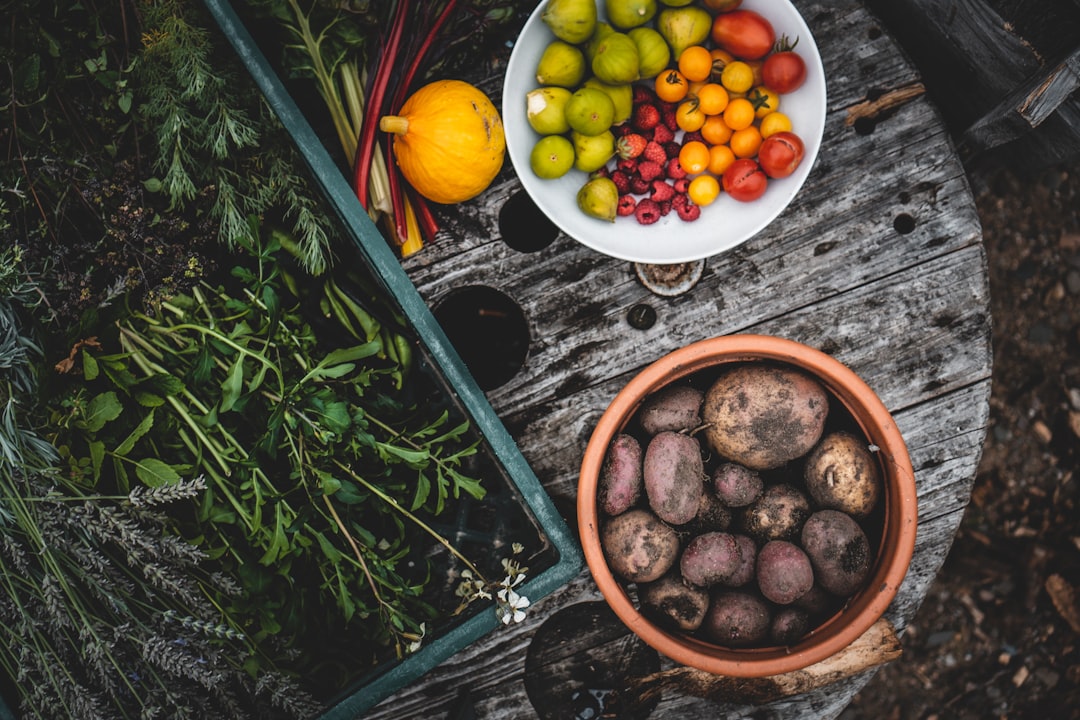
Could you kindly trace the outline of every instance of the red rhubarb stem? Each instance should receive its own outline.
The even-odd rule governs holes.
[[[406,188],[410,200],[416,212],[417,218],[421,228],[422,234],[428,242],[434,241],[439,229],[437,218],[435,217],[427,200],[412,188],[407,185]]]
[[[391,29],[386,44],[381,53],[363,117],[354,165],[353,187],[360,202],[367,209],[368,203],[370,170],[375,147],[374,141],[378,118],[382,113],[382,107],[393,68],[396,63],[408,11],[411,4],[410,0],[399,0],[396,7]]]

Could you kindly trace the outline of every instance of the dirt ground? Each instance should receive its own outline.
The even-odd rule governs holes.
[[[1001,170],[971,178],[981,218],[990,276],[994,355],[990,426],[970,503],[947,561],[903,638],[903,658],[882,669],[842,715],[842,720],[1057,719],[1080,718],[1080,529],[1077,513],[1080,461],[1080,161],[1027,176]]]

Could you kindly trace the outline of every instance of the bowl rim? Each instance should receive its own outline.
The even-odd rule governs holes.
[[[671,660],[706,672],[737,677],[763,677],[797,670],[823,660],[846,647],[872,626],[889,607],[906,575],[913,555],[917,528],[917,498],[914,474],[907,447],[892,417],[876,393],[846,365],[827,354],[801,343],[771,335],[737,334],[701,340],[678,349],[654,361],[631,379],[616,395],[598,421],[585,450],[579,477],[577,505],[579,534],[588,568],[606,601],[623,623],[638,637]],[[609,570],[600,545],[596,487],[602,461],[609,443],[626,425],[646,395],[698,371],[721,364],[762,360],[781,362],[815,375],[848,410],[872,444],[877,445],[885,476],[886,519],[873,573],[865,586],[842,609],[794,645],[754,649],[729,649],[658,627],[638,611],[624,587]]]

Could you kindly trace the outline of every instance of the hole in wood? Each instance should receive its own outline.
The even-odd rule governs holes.
[[[521,252],[529,253],[541,250],[551,244],[558,237],[559,229],[538,207],[525,191],[520,191],[509,198],[499,211],[499,227],[503,241],[510,247]]]
[[[915,219],[910,215],[906,213],[902,213],[894,219],[893,227],[900,234],[905,235],[911,232],[915,229]]]
[[[862,117],[854,120],[853,127],[856,133],[864,136],[872,134],[876,128],[876,121],[869,118]]]
[[[452,291],[436,305],[433,313],[464,363],[484,391],[499,387],[511,379],[524,364],[530,341],[528,325],[520,307],[504,293],[486,286],[469,286]]]

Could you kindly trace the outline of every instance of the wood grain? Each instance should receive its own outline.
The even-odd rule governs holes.
[[[780,218],[744,245],[707,260],[705,275],[690,293],[673,298],[655,297],[637,282],[631,264],[596,254],[563,235],[538,252],[519,252],[504,241],[500,209],[522,189],[508,163],[493,186],[475,202],[442,210],[443,230],[438,240],[404,264],[424,298],[434,307],[451,289],[476,284],[497,288],[515,300],[525,312],[532,340],[525,364],[512,380],[486,394],[561,512],[573,525],[578,466],[596,420],[619,388],[636,372],[665,353],[705,337],[743,332],[768,333],[795,339],[828,352],[862,376],[892,412],[911,452],[919,492],[920,518],[914,561],[886,617],[902,632],[942,566],[969,499],[987,425],[991,366],[987,276],[980,226],[965,174],[938,113],[925,95],[917,92],[873,116],[871,125],[846,123],[849,111],[920,81],[900,50],[860,2],[797,2],[823,55],[828,81],[828,112],[822,151],[802,192]],[[370,718],[445,718],[461,687],[469,687],[478,718],[536,718],[522,682],[529,640],[548,617],[573,604],[602,600],[586,570],[576,580],[534,605],[525,623],[495,631],[368,713]],[[835,718],[873,674],[868,672],[756,709],[666,692],[651,718],[708,717]],[[626,320],[628,309],[643,302],[657,310],[656,325],[636,331]],[[502,78],[485,78],[484,88],[497,98]]]

